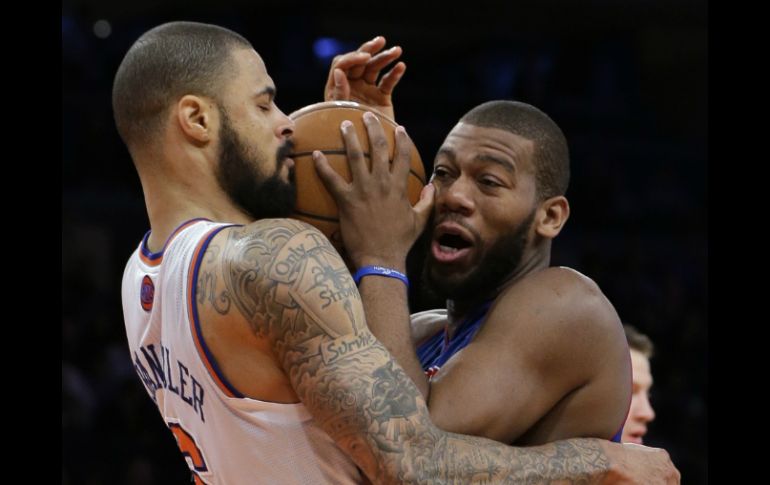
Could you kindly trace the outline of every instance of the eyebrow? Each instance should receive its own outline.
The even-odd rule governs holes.
[[[264,95],[268,95],[269,96],[271,100],[275,98],[276,93],[276,89],[272,86],[267,86],[253,96],[256,98],[260,97]]]
[[[499,165],[511,173],[515,173],[516,169],[515,163],[487,154],[481,154],[474,157],[474,161],[491,162]],[[442,155],[447,157],[451,162],[456,162],[456,155],[454,151],[446,147],[441,147],[437,153],[437,157]]]

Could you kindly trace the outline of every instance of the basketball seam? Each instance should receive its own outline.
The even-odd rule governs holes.
[[[303,216],[311,218],[323,220],[328,222],[339,223],[339,219],[331,217],[313,214],[298,210],[294,208],[294,214]]]
[[[348,151],[344,150],[317,150],[326,155],[346,155]],[[305,157],[312,156],[312,152],[299,152],[290,155],[291,158],[295,159],[301,157]],[[420,175],[410,167],[409,173],[414,176],[424,185],[426,185],[426,181],[422,179]],[[369,153],[365,152],[363,154],[364,158],[370,159],[371,157]],[[393,164],[393,161],[389,159],[389,163]]]
[[[366,112],[369,111],[373,112],[376,116],[381,117],[387,120],[395,125],[398,125],[395,121],[386,115],[377,110],[371,108],[367,109],[366,107],[358,105],[359,106],[349,105],[340,105],[336,107],[344,109],[349,109]],[[294,120],[316,111],[329,108],[329,106],[320,106],[325,103],[317,103],[319,106],[315,106],[311,109],[304,112],[300,112],[304,109],[309,107],[302,108],[296,112],[291,114],[290,117]]]
[[[339,219],[331,217],[307,212],[299,210],[295,207],[293,211],[295,214],[311,218],[314,218],[329,222],[335,223],[339,223]],[[416,178],[424,185],[426,184],[421,180],[419,176],[410,170],[410,174]]]

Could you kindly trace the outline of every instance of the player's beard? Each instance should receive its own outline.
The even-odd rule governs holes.
[[[537,210],[533,210],[522,223],[507,234],[502,235],[483,253],[478,256],[478,261],[473,269],[466,276],[454,275],[448,271],[444,271],[440,264],[432,260],[432,256],[428,254],[423,267],[422,280],[430,293],[444,300],[449,299],[457,301],[481,301],[495,297],[503,284],[520,265],[527,242],[527,237]],[[476,244],[482,243],[477,236]]]
[[[276,151],[274,162],[262,154],[250,152],[232,127],[225,112],[220,110],[222,123],[221,127],[219,164],[217,172],[217,178],[220,185],[234,203],[244,210],[254,219],[289,217],[293,210],[296,202],[296,188],[294,182],[294,167],[289,169],[289,182],[284,181],[280,175],[285,158],[292,152],[293,144],[289,139]],[[265,176],[260,173],[258,167],[266,167],[276,165],[273,175]]]

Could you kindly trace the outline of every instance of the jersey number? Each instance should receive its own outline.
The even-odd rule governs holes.
[[[199,472],[207,472],[208,470],[202,453],[192,436],[177,423],[169,422],[168,425],[175,438],[180,449],[183,455],[189,458],[188,463],[194,476],[194,481],[196,485],[206,485],[199,475]]]

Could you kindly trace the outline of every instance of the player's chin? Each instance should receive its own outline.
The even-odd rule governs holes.
[[[450,264],[437,261],[429,254],[426,262],[427,268],[431,282],[435,285],[444,289],[455,288],[461,287],[468,275],[469,271],[465,268],[457,264]]]

